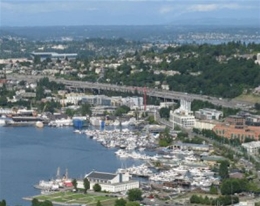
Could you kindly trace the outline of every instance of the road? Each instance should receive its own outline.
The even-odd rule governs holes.
[[[247,109],[250,107],[255,106],[251,103],[240,101],[226,99],[222,99],[214,97],[204,95],[194,94],[189,94],[181,92],[164,90],[158,89],[129,86],[117,85],[102,83],[84,82],[86,81],[74,81],[56,78],[54,77],[48,76],[49,79],[58,83],[62,83],[71,88],[93,89],[102,90],[107,90],[123,92],[133,92],[137,91],[140,94],[146,93],[147,96],[157,97],[159,98],[175,100],[186,99],[191,100],[189,101],[195,100],[199,100],[211,102],[212,104],[217,105],[224,107],[233,108]],[[26,75],[7,75],[7,80],[24,80],[28,82],[34,82],[46,76],[35,75],[35,76],[30,75],[24,76]]]

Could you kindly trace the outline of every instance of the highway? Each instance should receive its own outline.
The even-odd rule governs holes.
[[[81,81],[74,81],[56,78],[55,77],[47,76],[50,81],[54,81],[58,83],[62,83],[68,88],[76,88],[89,89],[106,90],[124,92],[133,92],[137,91],[139,94],[143,94],[145,92],[147,96],[156,97],[168,100],[174,100],[187,99],[191,101],[194,100],[199,100],[211,102],[212,104],[230,108],[234,108],[247,109],[250,107],[254,106],[253,103],[239,101],[233,100],[223,99],[204,95],[194,94],[189,94],[181,92],[164,90],[158,89],[148,88],[129,86],[117,85],[102,83],[97,83]],[[28,75],[7,75],[7,80],[24,80],[28,82],[35,82],[46,76],[34,75],[36,76]]]

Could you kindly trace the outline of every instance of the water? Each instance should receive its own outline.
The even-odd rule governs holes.
[[[65,174],[66,168],[70,178],[83,178],[85,174],[93,170],[107,172],[115,172],[118,167],[125,166],[139,165],[143,162],[129,159],[125,160],[119,159],[114,153],[117,149],[107,149],[94,140],[90,139],[86,135],[73,133],[73,128],[57,128],[47,127],[40,129],[33,127],[0,127],[0,200],[5,199],[9,206],[23,205],[24,206],[31,205],[31,203],[21,199],[25,197],[36,195],[41,192],[32,186],[36,184],[41,180],[47,180],[56,177],[57,168],[60,167],[61,175]]]

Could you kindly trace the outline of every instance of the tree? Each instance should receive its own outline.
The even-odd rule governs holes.
[[[37,198],[33,198],[32,201],[32,206],[38,206],[39,204],[39,202]]]
[[[159,146],[164,147],[169,146],[172,142],[173,140],[170,134],[170,129],[167,127],[166,127],[163,132],[160,133],[159,142]]]
[[[164,107],[159,110],[159,111],[161,118],[169,119],[170,114],[170,110],[172,109]]]
[[[77,180],[75,179],[73,179],[72,184],[75,190],[77,191]]]
[[[228,161],[221,161],[219,168],[219,176],[223,179],[225,179],[229,177],[229,173],[228,169],[229,163]]]
[[[136,188],[128,190],[127,194],[128,196],[129,201],[133,201],[142,200],[142,191],[140,189]]]
[[[68,108],[67,110],[66,108],[65,114],[71,117],[73,117],[75,114],[76,113],[75,110]]]
[[[86,178],[84,178],[84,183],[83,181],[84,187],[84,193],[87,193],[87,190],[90,189],[90,183],[88,179]]]
[[[190,203],[200,203],[201,202],[201,198],[197,195],[192,195],[190,198]]]
[[[44,90],[45,89],[41,86],[37,86],[36,91],[36,100],[40,100],[45,97]]]
[[[215,185],[211,185],[210,190],[210,194],[218,194],[218,190],[216,186]]]
[[[81,106],[80,111],[83,116],[87,115],[85,114],[91,115],[91,105],[87,103],[83,103]]]
[[[6,201],[3,199],[4,200],[0,201],[0,206],[6,206]]]
[[[6,97],[4,96],[0,96],[0,106],[7,106],[8,102]]]
[[[52,202],[48,200],[46,200],[42,203],[38,205],[40,206],[53,206]]]
[[[222,181],[221,188],[220,187],[222,195],[231,195],[235,193],[239,193],[248,191],[252,192],[252,187],[249,186],[252,184],[245,179],[234,179],[230,178]],[[252,186],[254,187],[253,184]]]
[[[131,109],[127,106],[125,105],[121,105],[123,106],[118,107],[115,112],[115,116],[122,116],[124,114],[129,112],[130,110]]]
[[[113,206],[126,206],[127,201],[125,199],[121,198],[119,200],[118,198],[115,202],[115,205]]]
[[[101,202],[99,201],[101,200],[98,200],[96,206],[102,206]]]
[[[40,64],[41,62],[41,60],[39,56],[34,56],[34,64]]]
[[[93,190],[96,192],[100,192],[102,188],[101,187],[97,182],[93,187]]]

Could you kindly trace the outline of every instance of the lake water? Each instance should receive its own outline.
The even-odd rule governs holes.
[[[86,135],[73,133],[73,128],[58,128],[46,127],[42,129],[31,127],[0,127],[0,200],[5,199],[9,206],[23,205],[24,206],[31,205],[31,203],[21,199],[25,197],[36,195],[41,192],[32,186],[36,184],[41,180],[47,180],[56,177],[57,169],[60,166],[60,174],[64,175],[67,168],[69,177],[74,178],[83,178],[85,174],[93,170],[105,172],[115,172],[117,168],[122,166],[127,167],[134,165],[138,165],[142,163],[141,161],[128,159],[126,160],[119,159],[114,153],[117,149],[108,149],[104,147],[98,142],[87,137]]]

